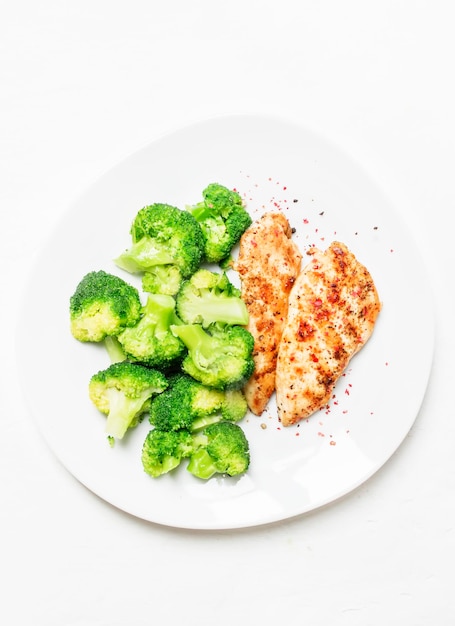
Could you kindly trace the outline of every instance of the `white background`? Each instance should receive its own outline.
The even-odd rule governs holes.
[[[360,626],[454,624],[455,480],[453,385],[454,250],[451,219],[455,206],[455,101],[453,63],[455,56],[454,20],[449,0],[344,1],[194,0],[152,0],[0,1],[0,304],[2,368],[0,404],[0,512],[1,624],[49,626],[139,626],[157,623],[218,624],[268,623]],[[297,519],[247,530],[198,532],[162,527],[135,519],[104,503],[81,485],[57,462],[34,425],[20,391],[21,368],[15,355],[16,318],[22,306],[28,307],[33,325],[33,309],[46,303],[27,301],[24,286],[33,263],[71,201],[110,166],[166,131],[209,116],[235,112],[265,112],[288,116],[329,137],[366,168],[394,202],[421,251],[433,284],[437,330],[434,363],[426,397],[411,432],[394,456],[373,478],[342,500]],[[52,401],[52,366],[44,355],[40,375]],[[419,305],[419,293],[409,305],[409,316]],[[415,337],[415,358],[419,359],[419,336]]]

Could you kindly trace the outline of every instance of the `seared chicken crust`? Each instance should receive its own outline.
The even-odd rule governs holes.
[[[233,269],[238,272],[241,280],[241,293],[249,313],[249,321],[247,327],[255,339],[254,354],[255,370],[244,390],[249,409],[256,415],[261,415],[275,389],[275,373],[279,346],[288,311],[288,297],[295,280],[300,271],[302,256],[297,246],[291,239],[292,229],[286,217],[279,212],[268,212],[252,224],[242,236],[237,260],[233,263]]]
[[[277,361],[276,378],[276,396],[278,416],[283,426],[289,426],[309,416],[327,404],[331,398],[335,384],[346,368],[350,360],[365,344],[372,333],[381,305],[375,285],[369,271],[356,258],[346,245],[340,242],[333,242],[324,252],[316,248],[310,249],[311,261],[306,265],[297,278],[289,296],[287,321],[282,335]]]

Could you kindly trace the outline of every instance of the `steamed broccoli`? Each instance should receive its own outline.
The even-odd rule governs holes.
[[[107,415],[106,432],[112,437],[121,440],[127,430],[137,425],[142,418],[145,412],[149,410],[151,398],[156,395],[161,393],[167,388],[168,384],[166,377],[160,372],[138,364],[124,361],[115,363],[93,375],[89,383],[89,396],[94,405],[103,413]]]
[[[178,325],[180,321],[175,314],[175,301],[172,296],[161,294],[149,294],[147,301],[142,310],[141,316],[136,325],[126,329],[118,335],[118,340],[129,360],[142,363],[150,367],[154,367],[162,371],[166,371],[178,365],[186,352],[185,344],[169,329],[171,325]]]
[[[177,293],[182,283],[182,275],[180,269],[175,265],[170,264],[168,265],[157,265],[145,272],[142,277],[142,290],[149,293],[160,293],[175,296]]]
[[[237,424],[229,422],[219,422],[208,426],[202,431],[193,437],[193,448],[187,469],[190,473],[199,478],[207,480],[215,474],[226,474],[230,476],[235,476],[245,473],[249,467],[250,459],[249,443],[241,427]]]
[[[225,474],[229,476],[236,476],[244,473],[248,470],[250,463],[250,456],[249,443],[244,432],[238,424],[227,422],[218,422],[207,426],[203,430],[193,433],[186,429],[167,431],[155,428],[148,433],[143,444],[141,457],[144,471],[151,476],[156,478],[179,467],[184,459],[190,459],[186,469],[193,475],[206,481],[215,474]]]
[[[120,362],[128,359],[121,345],[116,336],[107,336],[103,342],[111,363]]]
[[[157,429],[152,429],[148,434],[143,444],[141,458],[144,471],[151,476],[156,478],[178,467],[183,459],[189,457],[193,451],[194,445],[192,434],[188,430],[170,431],[164,431]]]
[[[229,421],[236,422],[241,420],[246,414],[248,410],[248,406],[246,398],[242,389],[240,388],[224,389],[225,398],[221,410],[223,421]]]
[[[138,290],[119,277],[101,270],[89,272],[82,278],[70,299],[70,326],[73,336],[81,342],[101,342],[108,336],[118,335],[124,328],[134,325],[139,318],[142,307]]]
[[[215,322],[225,323],[232,325],[246,325],[248,321],[248,311],[245,304],[241,298],[240,290],[233,285],[225,272],[221,274],[201,268],[188,279],[183,282],[176,298],[176,312],[180,319],[187,324],[199,323],[206,327]]]
[[[203,200],[195,205],[187,206],[187,210],[197,221],[200,225],[204,236],[204,258],[210,263],[223,263],[230,255],[233,248],[239,241],[243,233],[252,223],[252,219],[244,206],[240,193],[217,183],[211,183],[203,191]]]
[[[115,261],[118,266],[131,273],[146,273],[150,271],[151,277],[143,276],[144,290],[174,295],[181,281],[189,276],[197,270],[201,262],[204,248],[204,239],[200,225],[191,214],[172,205],[157,203],[141,208],[133,221],[130,232],[132,237],[132,246],[122,253]],[[154,270],[157,266],[162,267],[161,273]]]
[[[205,427],[207,424],[225,420],[238,421],[244,417],[247,411],[247,405],[245,397],[241,390],[230,390],[226,391],[206,386],[184,373],[179,373],[169,378],[169,386],[164,392],[153,399],[150,406],[150,413],[149,422],[159,430],[173,430],[186,429],[192,431]]]
[[[234,388],[241,388],[253,372],[254,362],[252,354],[254,345],[254,340],[252,334],[242,326],[213,324],[206,329],[198,324],[171,325],[171,331],[184,343],[188,350],[181,364],[182,370],[204,385],[221,389]]]

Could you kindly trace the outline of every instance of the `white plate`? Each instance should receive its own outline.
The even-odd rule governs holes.
[[[433,354],[433,315],[423,265],[417,249],[389,201],[361,169],[327,140],[297,125],[277,118],[235,115],[203,121],[160,138],[107,172],[71,206],[49,241],[30,279],[26,301],[35,303],[33,325],[23,323],[18,345],[24,388],[33,416],[52,450],[68,470],[90,490],[114,506],[140,518],[169,526],[197,529],[239,528],[274,522],[302,514],[341,497],[363,483],[388,460],[406,436],[415,419],[425,392]],[[75,286],[87,271],[98,269],[121,273],[111,260],[129,245],[129,227],[138,208],[157,201],[181,206],[198,200],[205,185],[216,181],[239,190],[254,218],[266,210],[283,210],[289,218],[303,251],[312,243],[325,248],[334,238],[345,242],[372,273],[384,306],[372,337],[338,383],[332,405],[298,426],[282,429],[276,419],[274,399],[263,417],[247,416],[242,423],[251,446],[251,467],[247,474],[238,479],[216,478],[202,483],[183,469],[156,480],[142,471],[140,452],[149,425],[147,419],[113,448],[108,447],[104,430],[104,417],[91,405],[86,391],[91,374],[108,365],[106,353],[98,346],[81,344],[70,336],[68,303]],[[43,361],[53,364],[52,381],[41,369]]]

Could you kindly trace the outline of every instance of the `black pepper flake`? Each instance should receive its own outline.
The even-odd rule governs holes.
[[[293,199],[293,203],[298,203],[298,199]]]
[[[324,211],[323,211],[318,214],[321,216],[325,215],[324,214]]]

